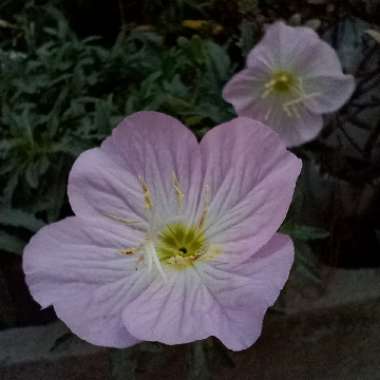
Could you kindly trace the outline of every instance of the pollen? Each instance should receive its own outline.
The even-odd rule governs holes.
[[[282,107],[286,115],[290,118],[301,118],[299,108],[306,100],[321,95],[316,92],[307,94],[304,89],[302,78],[300,78],[289,72],[285,71],[278,71],[273,73],[268,81],[264,85],[264,90],[261,96],[264,99],[271,95],[279,95],[284,99],[289,99],[283,102]],[[265,119],[267,121],[273,110],[273,105],[268,108],[268,109],[265,115]]]
[[[183,191],[182,191],[180,183],[175,173],[173,171],[172,177],[172,181],[174,189],[175,189],[178,207],[180,208],[184,207],[183,206],[185,195]]]
[[[292,91],[297,85],[297,79],[292,73],[285,71],[277,71],[272,74],[269,80],[265,83],[264,87],[264,91],[261,98],[265,98],[273,93],[288,93]]]
[[[192,266],[198,260],[205,258],[212,258],[208,254],[211,247],[206,238],[203,230],[196,226],[192,225],[187,225],[180,223],[172,223],[174,224],[169,224],[162,230],[158,236],[157,247],[157,253],[160,261],[169,265],[178,270]]]
[[[139,180],[142,187],[144,198],[144,205],[146,209],[152,209],[153,207],[153,202],[150,190],[149,190],[148,186],[142,177],[139,177]]]
[[[128,248],[120,249],[119,252],[123,255],[128,255],[126,256],[132,255],[136,253],[137,253],[138,249],[133,247],[132,248]]]
[[[203,229],[205,225],[208,214],[209,209],[210,197],[210,189],[208,185],[206,185],[204,189],[204,204],[203,209],[200,216],[197,226],[199,229]]]

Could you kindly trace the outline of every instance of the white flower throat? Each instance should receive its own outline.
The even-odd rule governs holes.
[[[166,269],[183,270],[191,267],[200,261],[209,260],[217,256],[221,251],[220,247],[209,243],[205,234],[205,225],[208,213],[209,193],[207,186],[204,190],[204,202],[202,210],[195,223],[191,223],[178,219],[178,215],[181,215],[181,211],[185,206],[185,194],[177,177],[173,171],[171,183],[175,195],[177,207],[177,212],[170,221],[162,226],[158,227],[152,217],[155,210],[155,206],[150,188],[142,177],[139,177],[143,198],[145,212],[149,223],[149,229],[145,234],[145,240],[137,247],[130,247],[119,250],[120,253],[126,255],[136,255],[137,260],[137,264],[144,264],[150,274],[156,268],[164,280],[166,280]],[[129,221],[118,217],[107,215],[112,219],[128,225],[134,224],[139,222]]]
[[[299,106],[303,105],[304,101],[311,98],[320,95],[317,92],[306,94],[304,88],[302,78],[297,76],[290,72],[280,70],[272,73],[271,77],[264,85],[264,89],[261,96],[264,99],[270,96],[280,96],[285,99],[282,104],[282,107],[288,117],[300,118]],[[269,118],[273,110],[274,105],[271,105],[268,110],[265,116],[265,121]]]

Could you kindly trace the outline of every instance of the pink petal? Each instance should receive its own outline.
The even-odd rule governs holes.
[[[118,162],[111,156],[99,148],[95,148],[82,153],[75,162],[69,176],[68,193],[70,203],[72,208],[76,215],[96,218],[105,217],[111,220],[122,219],[129,222],[134,222],[141,227],[147,226],[147,222],[144,213],[144,199],[141,185],[136,177],[129,172]]]
[[[298,114],[290,116],[285,112],[283,106],[284,100],[279,97],[276,99],[267,99],[261,102],[253,103],[248,107],[241,109],[239,113],[243,116],[251,117],[261,121],[269,126],[281,136],[287,147],[292,147],[300,145],[312,140],[317,137],[323,127],[323,119],[321,115],[312,113],[309,109],[302,105],[297,106],[297,110]]]
[[[177,202],[176,193],[173,183],[173,174],[175,175],[185,196],[183,209],[190,215],[197,206],[199,191],[201,184],[201,166],[199,150],[199,145],[194,134],[176,119],[160,112],[137,112],[123,120],[113,132],[112,136],[103,142],[101,149],[127,171],[137,178],[140,177],[144,180],[152,195],[154,207],[158,215],[162,218],[175,214],[177,210]]]
[[[231,103],[238,114],[240,114],[241,110],[250,109],[254,101],[259,100],[264,91],[264,86],[267,78],[262,76],[252,69],[245,69],[232,77],[230,81],[225,86],[223,90],[223,97],[227,102]]]
[[[157,341],[168,344],[180,344],[202,339],[214,334],[214,328],[215,318],[219,318],[219,308],[206,288],[201,282],[199,276],[195,270],[189,269],[181,272],[172,272],[169,280],[165,283],[159,278],[148,288],[130,303],[123,314],[124,323],[132,334],[142,340],[151,341]]]
[[[291,67],[293,71],[302,77],[307,78],[323,76],[342,76],[342,67],[338,56],[335,50],[327,43],[318,37],[318,39],[312,42],[302,50],[301,49],[295,58]],[[296,32],[299,28],[295,28]],[[299,34],[299,38],[301,38],[301,34]]]
[[[303,84],[306,94],[317,94],[319,95],[309,98],[305,102],[306,107],[312,112],[320,114],[323,113],[334,112],[343,106],[351,96],[355,88],[355,83],[354,78],[350,75],[345,75],[341,74],[334,76],[330,75],[314,77],[310,77],[304,80]]]
[[[251,345],[260,335],[263,316],[268,307],[273,304],[286,280],[293,260],[293,248],[291,242],[286,236],[276,235],[272,240],[249,260],[239,266],[231,267],[224,265],[215,268],[212,262],[208,265],[203,264],[182,272],[173,272],[168,284],[157,280],[130,303],[124,313],[124,321],[129,331],[141,340],[158,341],[168,344],[178,344],[203,339],[209,336],[216,336],[229,348],[233,350],[241,350]]]
[[[228,265],[215,266],[211,264],[203,268],[200,274],[210,293],[214,298],[214,302],[218,304],[223,313],[220,318],[214,318],[215,323],[216,335],[227,347],[233,350],[241,350],[247,348],[255,342],[261,333],[263,319],[266,311],[275,301],[288,278],[290,269],[294,259],[294,249],[290,238],[284,235],[276,234],[271,240],[254,255],[246,261],[232,268]]]
[[[291,69],[297,66],[297,60],[300,55],[306,52],[310,52],[313,45],[319,42],[319,37],[312,29],[305,27],[288,27],[282,20],[268,26],[262,39],[249,54],[247,58],[247,67],[254,69],[266,65],[270,71]]]
[[[121,312],[125,306],[124,295],[126,291],[136,279],[136,258],[120,254],[119,249],[129,248],[137,245],[142,238],[141,233],[123,225],[110,224],[98,219],[96,223],[89,219],[81,219],[77,217],[71,217],[45,227],[35,235],[25,249],[23,259],[23,266],[26,277],[26,281],[34,298],[44,307],[53,305],[59,317],[80,337],[94,344],[116,347],[126,347],[134,344],[138,341],[127,331],[121,320]]]
[[[246,259],[266,243],[278,229],[284,219],[292,198],[296,181],[301,169],[301,161],[288,151],[279,136],[269,128],[258,122],[247,118],[241,117],[216,127],[206,134],[201,143],[202,156],[205,167],[204,181],[209,187],[210,199],[206,224],[206,235],[211,242],[221,246],[227,259],[241,261]]]

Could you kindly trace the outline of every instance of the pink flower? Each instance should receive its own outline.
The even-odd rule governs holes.
[[[231,79],[224,88],[223,95],[226,101],[232,103],[238,115],[250,117],[263,122],[274,129],[284,140],[289,147],[302,144],[316,137],[322,128],[323,124],[322,114],[337,111],[351,96],[355,86],[353,77],[349,75],[344,75],[338,58],[335,52],[327,43],[323,42],[313,30],[305,27],[290,27],[281,22],[277,22],[268,27],[263,38],[249,54],[247,60],[247,67]]]
[[[71,205],[76,215],[45,227],[35,235],[25,249],[23,263],[27,282],[34,298],[44,307],[53,305],[58,316],[81,338],[98,345],[118,347],[126,347],[144,340],[175,344],[216,336],[230,349],[241,350],[251,345],[259,336],[264,315],[268,307],[273,304],[286,280],[293,260],[293,247],[289,237],[275,233],[285,217],[301,167],[301,161],[288,151],[275,133],[260,123],[246,118],[239,118],[214,128],[198,143],[194,135],[176,119],[156,112],[140,112],[126,118],[98,148],[85,151],[76,161],[69,176],[68,194]]]

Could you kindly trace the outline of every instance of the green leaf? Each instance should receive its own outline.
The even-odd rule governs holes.
[[[36,232],[37,231],[44,226],[45,223],[41,220],[37,218],[33,215],[19,209],[1,208],[0,211],[0,223],[7,226],[20,227],[24,228],[32,232]]]
[[[187,380],[210,380],[212,379],[208,364],[208,358],[206,344],[208,343],[205,341],[198,341],[190,344],[188,348],[189,350],[186,363],[187,369]]]
[[[285,223],[281,228],[281,232],[291,235],[295,239],[303,241],[319,240],[323,240],[329,236],[329,232],[321,228],[313,226],[306,225],[288,224]]]
[[[0,231],[0,246],[2,251],[4,251],[20,255],[26,243],[24,241],[17,237],[13,235],[7,233],[3,231]]]
[[[111,360],[111,380],[135,380],[136,378],[137,359],[133,347],[128,349],[115,349],[111,350],[110,354]]]
[[[223,80],[227,79],[230,69],[230,59],[225,49],[219,45],[211,41],[206,41],[206,48],[211,60],[213,67],[217,74],[219,80]]]

